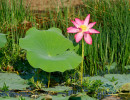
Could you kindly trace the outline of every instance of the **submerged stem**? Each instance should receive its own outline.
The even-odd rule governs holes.
[[[50,80],[51,72],[49,72],[48,83],[48,89],[50,85]]]
[[[82,56],[81,69],[81,86],[82,86],[83,74],[83,67],[84,55],[84,39],[82,39]]]

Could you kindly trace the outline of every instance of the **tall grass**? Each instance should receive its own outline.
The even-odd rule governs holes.
[[[84,0],[84,1],[83,5],[80,5],[76,7],[64,8],[58,11],[59,12],[50,11],[50,19],[52,23],[53,24],[49,23],[51,27],[53,26],[61,28],[64,34],[67,36],[69,35],[70,38],[74,41],[73,35],[71,35],[66,32],[66,28],[70,26],[72,26],[71,20],[74,20],[76,17],[81,19],[85,19],[85,18],[89,13],[91,14],[91,18],[90,22],[96,21],[97,23],[94,28],[100,31],[101,33],[97,35],[92,35],[93,40],[93,44],[91,45],[86,44],[85,47],[85,62],[86,66],[84,66],[86,70],[85,72],[89,73],[91,75],[97,74],[101,72],[106,73],[106,70],[105,65],[110,65],[114,62],[118,63],[117,64],[116,68],[119,71],[123,72],[124,70],[124,66],[128,64],[130,64],[130,57],[129,59],[130,50],[129,46],[130,44],[129,37],[130,39],[129,16],[129,1],[127,0],[104,0],[100,1],[96,0],[94,1]],[[79,54],[81,54],[81,50],[79,50]]]
[[[3,50],[3,51],[5,55],[2,60],[1,63],[2,61],[2,66],[5,66],[14,64],[20,54],[19,42],[19,38],[23,36],[24,32],[23,30],[24,26],[23,27],[22,22],[26,19],[30,17],[29,13],[28,15],[28,11],[23,4],[23,0],[0,0],[0,32],[7,34],[7,38],[8,42],[6,46]]]
[[[114,63],[115,61],[118,65],[117,64],[118,69],[122,71],[123,73],[124,66],[130,63],[129,60],[130,49],[128,45],[130,45],[130,40],[129,42],[130,34],[130,30],[129,25],[130,27],[129,16],[129,1],[127,0],[117,0],[119,1],[113,0],[102,0],[102,2],[97,2],[93,3],[90,1],[86,2],[87,5],[85,5],[86,11],[88,11],[89,14],[90,12],[94,21],[97,21],[97,25],[95,28],[99,30],[101,33],[98,35],[93,35],[93,44],[92,46],[86,45],[86,48],[87,66],[89,66],[90,70],[90,74],[93,74],[98,72],[97,69],[102,70],[105,72],[105,67],[103,67],[107,64],[111,65],[113,61]]]
[[[129,38],[130,40],[130,30],[129,25],[130,27],[129,16],[129,0],[100,0],[102,1],[96,0],[83,0],[83,4],[81,5],[68,7],[64,7],[64,3],[62,3],[62,8],[57,7],[54,9],[47,9],[42,13],[35,12],[33,14],[26,9],[23,5],[22,0],[11,0],[11,4],[10,5],[7,1],[9,0],[2,1],[4,0],[0,0],[0,28],[1,32],[7,32],[10,27],[11,29],[10,33],[12,38],[10,41],[12,46],[8,48],[12,49],[12,54],[11,56],[15,54],[19,55],[19,49],[18,42],[19,38],[24,36],[25,31],[23,31],[23,29],[18,30],[18,25],[22,23],[25,19],[28,21],[33,22],[31,23],[39,29],[47,29],[51,27],[56,27],[60,28],[65,36],[70,39],[76,44],[74,38],[74,34],[68,34],[66,28],[72,26],[71,20],[74,20],[76,17],[81,19],[84,20],[86,16],[90,13],[91,14],[91,18],[90,22],[92,22],[96,21],[98,23],[93,27],[96,29],[101,32],[98,34],[92,35],[93,40],[93,44],[91,45],[85,44],[85,62],[84,66],[86,70],[83,71],[90,75],[99,74],[100,72],[105,73],[106,73],[105,65],[110,65],[114,62],[116,62],[118,71],[124,72],[124,66],[130,64],[130,49],[129,47],[130,43]],[[81,54],[81,49],[79,49],[78,53]],[[80,45],[81,47],[81,43],[79,43]]]

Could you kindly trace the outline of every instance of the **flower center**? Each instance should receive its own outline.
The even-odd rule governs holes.
[[[83,29],[81,30],[84,31],[88,30],[88,27],[84,25],[81,25],[79,28]]]

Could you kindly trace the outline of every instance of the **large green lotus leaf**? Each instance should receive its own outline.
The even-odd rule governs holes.
[[[68,49],[72,49],[70,50],[74,49],[74,47],[71,41],[66,38],[62,35],[62,32],[61,35],[59,29],[55,28],[54,28],[47,30],[37,30],[36,28],[32,28],[28,30],[26,35],[25,38],[21,39],[20,40],[20,45],[22,48],[28,50],[26,51],[31,51],[41,54],[39,53],[46,55],[55,56],[66,51]],[[56,31],[53,30],[55,29]]]
[[[48,56],[50,55],[46,56],[42,55],[32,52],[27,52],[27,58],[31,65],[36,68],[40,68],[44,70],[44,71],[51,72],[57,71],[64,72],[66,70],[72,69],[76,67],[81,62],[80,58],[77,58],[77,55],[73,52],[67,52],[63,54],[55,56]]]
[[[20,45],[22,48],[27,50],[27,58],[30,64],[35,68],[40,68],[44,70],[44,71],[51,72],[57,71],[64,72],[66,70],[73,69],[78,66],[82,59],[80,56],[78,56],[73,50],[76,48],[73,45],[73,43],[62,35],[61,30],[60,30],[56,28],[52,28],[48,30],[38,30],[35,28],[31,28],[27,33],[27,34],[24,39],[20,39]]]
[[[53,31],[57,33],[58,33],[63,36],[62,33],[62,31],[58,28],[53,27],[47,30],[49,31]]]
[[[1,33],[0,34],[0,48],[4,47],[7,41],[6,39],[6,35]]]
[[[9,88],[9,90],[15,89],[20,90],[25,90],[27,86],[28,87],[29,87],[28,82],[20,77],[20,76],[14,73],[0,73],[0,87],[1,89],[4,85],[5,82],[6,86],[10,87]]]
[[[58,33],[63,36],[62,33],[62,31],[58,28],[53,28],[55,27],[48,29],[48,31],[54,31]],[[77,53],[77,50],[78,52],[79,46],[76,42],[76,45],[74,49]]]

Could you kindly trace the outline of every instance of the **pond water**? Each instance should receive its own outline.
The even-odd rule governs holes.
[[[26,83],[26,81],[20,78],[17,74],[13,73],[0,73],[0,81],[2,80],[1,84],[3,83],[3,87],[0,87],[3,90],[0,90],[0,97],[16,97],[17,99],[18,100],[18,96],[19,97],[23,96],[22,97],[28,100],[43,100],[40,98],[54,98],[51,100],[58,100],[55,98],[63,98],[63,100],[87,100],[84,98],[89,98],[93,99],[91,100],[97,100],[95,98],[101,100],[129,100],[130,98],[130,92],[129,90],[127,91],[116,93],[116,92],[98,91],[97,91],[98,90],[100,90],[99,86],[98,89],[96,90],[94,91],[89,91],[91,90],[86,89],[86,87],[82,87],[84,88],[84,92],[81,93],[81,87],[77,85],[72,85],[69,87],[64,84],[61,85],[63,86],[58,86],[54,87],[37,89],[28,88],[25,89],[26,86],[29,86]],[[97,76],[96,79],[98,79],[102,78],[102,79],[105,83],[106,80],[103,78],[105,77],[105,78],[112,75],[105,75],[107,76],[102,77],[101,76]],[[126,79],[129,75],[124,74],[124,76],[119,74],[116,74],[116,76],[124,77],[125,75]],[[20,85],[23,89],[24,87],[24,90],[20,90]],[[96,77],[91,77],[90,81],[91,80],[92,80]],[[90,89],[95,88],[93,87],[88,87]],[[110,85],[109,81],[107,81],[107,85],[109,83]],[[2,77],[3,76],[7,76],[8,74],[8,77]],[[1,79],[5,78],[4,79],[4,81]],[[129,88],[128,84],[127,87],[128,88]],[[94,85],[96,86],[95,82]],[[94,98],[93,98],[90,97],[96,97]],[[18,82],[19,80],[20,82],[20,83]],[[116,86],[118,84],[117,82]],[[13,82],[10,81],[12,80]],[[121,85],[121,80],[120,83]],[[125,89],[124,87],[123,89]],[[85,80],[85,77],[84,78]],[[118,80],[119,82],[119,79]],[[92,83],[91,84],[92,86]],[[22,86],[23,85],[25,86]]]

